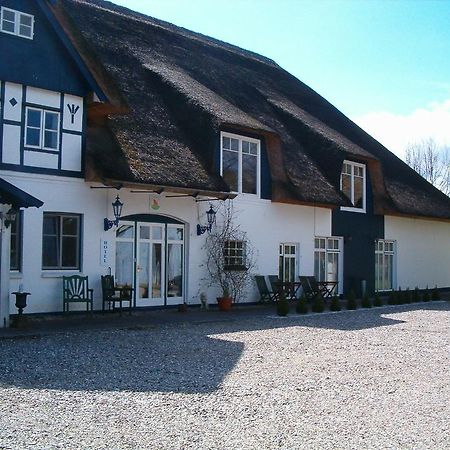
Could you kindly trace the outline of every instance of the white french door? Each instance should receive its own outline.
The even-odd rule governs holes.
[[[183,302],[184,296],[185,274],[185,265],[184,226],[175,224],[140,222],[130,222],[122,221],[116,233],[116,283],[133,285],[135,289],[135,303],[137,307],[152,306],[175,305]]]
[[[153,224],[137,222],[137,246],[136,269],[136,306],[160,306],[165,304],[165,285],[164,281],[165,277],[165,224]]]

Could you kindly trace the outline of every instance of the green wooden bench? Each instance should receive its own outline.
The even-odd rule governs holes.
[[[93,310],[93,289],[89,289],[87,276],[74,275],[72,276],[63,276],[63,312],[69,312],[69,305],[72,303],[86,303],[86,310],[92,312]]]

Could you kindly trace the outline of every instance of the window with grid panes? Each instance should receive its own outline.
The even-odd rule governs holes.
[[[0,30],[5,33],[15,35],[20,37],[29,39],[33,39],[34,31],[34,16],[11,9],[2,7],[0,12],[1,16],[0,23]]]
[[[20,271],[22,267],[22,235],[23,237],[22,228],[23,216],[20,210],[16,215],[15,219],[11,223],[10,255],[10,271]]]
[[[350,201],[355,209],[365,210],[366,206],[366,197],[365,188],[366,184],[365,175],[365,165],[356,162],[344,161],[341,174],[341,189],[342,191]]]
[[[395,263],[395,241],[381,240],[377,240],[375,243],[375,287],[376,291],[385,291],[395,289],[394,277]]]
[[[292,243],[282,243],[279,247],[279,277],[281,281],[286,282],[295,282],[298,275],[298,261],[297,256],[298,250],[298,244]]]
[[[224,249],[224,264],[226,269],[244,269],[246,264],[245,253],[245,242],[237,240],[229,240],[225,242]]]
[[[43,241],[42,268],[46,270],[76,270],[80,269],[81,216],[73,214],[44,213],[43,222]]]
[[[335,238],[317,237],[319,238],[315,238],[314,263],[314,275],[318,281],[325,281],[332,282],[338,281],[339,275],[339,265],[340,243],[339,239]]]
[[[260,194],[260,140],[240,136],[228,133],[221,133],[221,152],[222,156],[221,165],[221,174],[228,185],[233,192],[256,195]]]
[[[53,151],[58,151],[59,147],[59,113],[35,108],[27,107],[26,112],[25,147],[41,149]]]

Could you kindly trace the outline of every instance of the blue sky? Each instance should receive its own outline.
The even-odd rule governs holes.
[[[400,153],[407,140],[413,141],[431,134],[439,141],[450,144],[450,1],[378,0],[341,1],[337,0],[161,0],[114,0],[118,4],[268,56],[318,92],[384,143]],[[384,122],[392,128],[382,138]],[[448,131],[438,128],[448,120]],[[391,133],[402,134],[397,143]],[[417,129],[418,125],[425,122],[423,132]]]

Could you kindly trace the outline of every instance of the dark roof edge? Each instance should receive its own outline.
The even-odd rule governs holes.
[[[105,185],[113,187],[117,189],[123,188],[140,189],[152,191],[156,193],[169,192],[174,193],[178,193],[195,196],[200,196],[213,197],[223,199],[233,199],[238,195],[231,192],[208,190],[184,187],[179,187],[159,184],[143,183],[132,181],[128,181],[105,178],[100,182]]]

